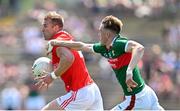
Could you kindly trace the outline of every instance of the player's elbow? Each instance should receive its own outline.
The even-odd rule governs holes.
[[[73,63],[75,59],[75,57],[74,56],[70,56],[69,59],[70,62]]]

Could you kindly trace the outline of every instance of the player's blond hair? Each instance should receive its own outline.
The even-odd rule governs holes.
[[[61,15],[54,11],[51,11],[49,12],[45,15],[44,20],[50,19],[53,24],[56,25],[60,25],[58,26],[63,27],[64,21],[63,17]]]
[[[102,21],[101,23],[103,26],[105,28],[115,32],[117,34],[121,32],[123,24],[121,20],[114,16],[110,15],[111,16],[106,16]]]

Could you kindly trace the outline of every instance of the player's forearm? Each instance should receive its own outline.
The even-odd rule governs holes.
[[[61,60],[57,68],[58,69],[55,69],[54,73],[55,73],[57,77],[58,75],[58,77],[62,75],[62,74],[68,70],[68,69],[72,64],[72,63],[67,61],[65,58],[61,58]]]
[[[83,48],[85,45],[85,44],[81,42],[67,41],[58,41],[54,42],[54,45],[65,47],[66,47],[77,50],[83,50]]]
[[[73,63],[75,58],[74,57],[72,53],[69,49],[62,47],[60,47],[56,49],[56,53],[59,58],[60,58],[60,61],[57,68],[54,70],[55,76],[58,77],[60,76],[70,68]]]
[[[62,41],[52,40],[51,43],[51,45],[59,46],[64,47],[70,48],[71,49],[84,51],[89,52],[93,52],[92,48],[93,46],[93,44],[88,44],[78,41]]]
[[[142,57],[144,53],[144,47],[142,46],[137,46],[133,48],[132,53],[132,57],[128,66],[128,69],[126,70],[132,71],[138,63]]]
[[[56,79],[62,75],[62,74],[66,72],[71,65],[72,64],[70,64],[67,62],[62,62],[64,61],[62,58],[57,68],[52,72],[51,71],[51,75],[52,79]]]

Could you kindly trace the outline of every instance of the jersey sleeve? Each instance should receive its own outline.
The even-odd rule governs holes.
[[[116,49],[122,53],[125,53],[126,51],[128,40],[126,39],[120,39],[122,40],[117,40],[115,44]]]
[[[102,53],[104,49],[104,47],[100,44],[102,43],[95,43],[93,46],[93,51],[96,53]]]

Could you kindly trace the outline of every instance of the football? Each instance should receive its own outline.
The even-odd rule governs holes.
[[[32,69],[33,76],[36,78],[37,77],[41,77],[45,75],[43,72],[48,72],[49,73],[53,71],[53,67],[52,64],[51,59],[50,59],[46,57],[41,57],[37,59],[36,59],[33,64]]]

